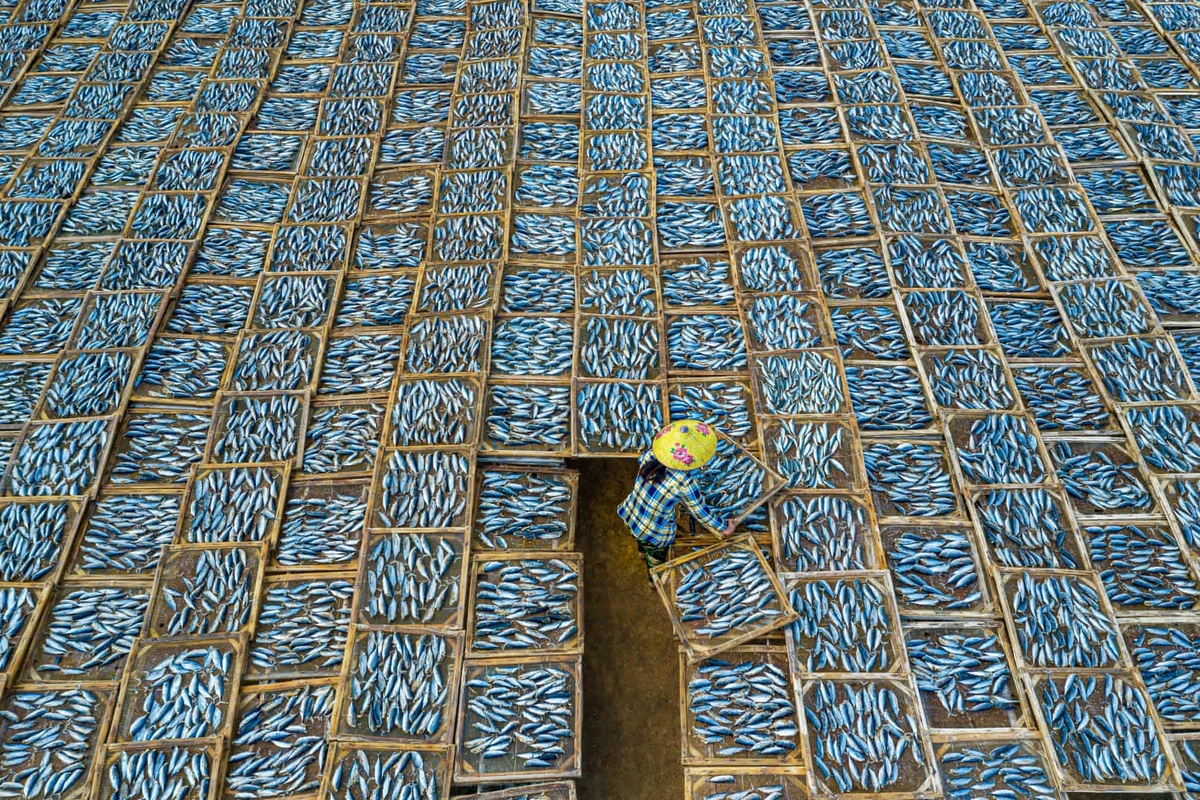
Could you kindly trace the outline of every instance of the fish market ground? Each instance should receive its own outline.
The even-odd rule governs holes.
[[[580,459],[572,465],[580,471],[580,503],[577,519],[577,547],[584,555],[586,645],[584,663],[583,777],[578,784],[579,800],[654,800],[683,797],[683,771],[680,761],[678,647],[660,600],[648,582],[634,542],[615,510],[631,486],[637,465],[630,459]]]

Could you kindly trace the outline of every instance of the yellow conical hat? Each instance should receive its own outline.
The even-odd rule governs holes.
[[[716,448],[717,440],[715,428],[699,420],[690,419],[674,422],[662,429],[655,437],[653,444],[653,453],[657,460],[669,468],[680,470],[691,470],[700,468],[712,458]]]

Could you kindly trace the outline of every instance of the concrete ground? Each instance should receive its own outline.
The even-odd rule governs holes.
[[[579,800],[683,800],[683,769],[681,765],[678,650],[663,604],[648,582],[645,566],[615,508],[631,488],[637,464],[631,459],[580,459],[572,465],[580,471],[577,547],[584,555],[584,609],[585,617],[583,761],[583,778],[578,783]]]

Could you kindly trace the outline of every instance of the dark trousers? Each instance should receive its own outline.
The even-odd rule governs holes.
[[[669,546],[655,547],[650,546],[638,540],[638,551],[645,557],[648,568],[652,568],[662,564],[668,559]]]

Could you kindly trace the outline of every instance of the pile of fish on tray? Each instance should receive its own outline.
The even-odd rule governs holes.
[[[562,458],[639,455],[666,419],[705,418],[729,439],[700,479],[712,503],[741,520],[738,538],[719,550],[706,532],[683,529],[662,582],[683,647],[680,703],[688,800],[798,800],[804,797],[1062,797],[1073,791],[1200,792],[1200,9],[1160,0],[194,0],[0,0],[0,792],[35,799],[316,796],[323,800],[439,800],[477,789],[485,799],[570,800],[580,765],[583,568],[574,547],[577,479]]]

